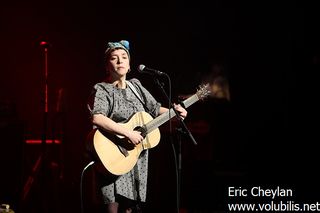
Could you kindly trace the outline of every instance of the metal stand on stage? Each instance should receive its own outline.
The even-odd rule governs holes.
[[[50,206],[48,202],[53,199],[48,197],[49,192],[51,196],[55,196],[53,190],[57,190],[56,181],[50,181],[50,184],[48,184],[48,179],[54,178],[51,171],[54,166],[56,167],[59,166],[52,162],[49,155],[51,154],[48,148],[48,144],[50,144],[51,148],[61,143],[61,141],[56,139],[54,133],[54,124],[50,128],[52,132],[51,139],[48,139],[49,105],[48,101],[49,99],[48,95],[49,91],[48,78],[48,51],[51,45],[45,41],[40,42],[40,46],[43,51],[44,57],[44,80],[43,103],[43,118],[41,142],[40,147],[41,145],[40,153],[31,169],[31,173],[28,177],[23,187],[22,191],[21,200],[21,204],[22,208],[28,208],[28,205],[32,205],[34,204],[29,204],[31,199],[31,192],[35,191],[37,192],[32,195],[37,194],[36,202],[37,201],[37,210],[44,213],[49,212],[49,207],[51,212],[54,207]]]
[[[171,83],[168,83],[170,87],[169,91],[169,95],[168,95],[163,87],[163,83],[160,82],[158,78],[154,77],[154,80],[156,83],[161,89],[164,95],[165,95],[168,100],[170,110],[169,113],[169,117],[171,118],[170,111],[172,110],[173,112],[176,116],[179,121],[181,127],[176,129],[178,133],[178,139],[179,137],[178,144],[178,157],[179,158],[175,157],[176,160],[175,165],[176,163],[177,183],[177,212],[179,213],[180,211],[180,206],[181,194],[180,196],[181,190],[181,167],[182,161],[181,163],[182,158],[181,153],[181,142],[182,134],[185,135],[189,136],[190,140],[192,141],[194,145],[197,145],[197,143],[191,132],[190,132],[188,128],[181,117],[180,117],[178,112],[175,109],[172,103],[171,98]],[[174,144],[172,138],[172,129],[171,120],[169,122],[171,139],[171,141],[173,149],[176,157],[176,153]],[[170,82],[170,77],[166,74],[162,73],[168,77],[169,81]]]

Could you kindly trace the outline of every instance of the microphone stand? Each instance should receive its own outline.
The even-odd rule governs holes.
[[[169,105],[173,110],[182,127],[183,128],[178,128],[176,129],[178,133],[180,133],[178,136],[178,142],[179,140],[178,147],[178,152],[179,150],[178,157],[178,162],[175,162],[178,164],[177,179],[177,212],[179,213],[180,207],[181,187],[181,167],[182,163],[181,146],[181,135],[184,134],[188,135],[194,145],[197,145],[197,143],[193,136],[187,127],[185,123],[177,111],[174,107],[171,101],[171,82],[170,78],[167,74],[163,74],[167,76],[169,83],[169,97],[165,90],[163,86],[164,86],[164,84],[160,82],[158,78],[154,77],[155,82],[161,89],[163,93],[166,97],[168,101]],[[169,125],[170,133],[172,133],[171,120],[171,119],[169,121]],[[170,108],[169,110],[169,119],[170,117],[171,118],[170,113]],[[173,150],[175,151],[174,146],[172,141]]]
[[[48,116],[49,111],[48,108],[48,57],[48,49],[49,45],[48,43],[43,41],[39,44],[43,47],[44,51],[44,78],[45,76],[44,83],[45,83],[44,88],[44,110],[43,127],[43,131],[41,143],[41,154],[40,158],[43,160],[39,163],[41,164],[39,169],[40,171],[40,188],[41,192],[39,193],[45,196],[44,190],[45,192],[45,175],[48,164],[47,147],[46,140],[47,142]],[[43,199],[42,207],[44,212],[48,212],[48,208],[45,199]]]
[[[165,95],[169,102],[169,106],[172,107],[173,110],[177,116],[177,118],[179,121],[181,125],[183,130],[182,132],[188,135],[195,146],[196,144],[197,146],[197,143],[195,139],[187,127],[185,123],[181,117],[180,118],[179,114],[174,107],[172,103],[171,105],[171,98],[169,98],[169,97],[165,91],[163,86],[163,82],[162,84],[157,78],[154,78],[154,80],[156,83],[161,89],[164,95]],[[170,80],[169,75],[168,77],[166,73],[166,75]],[[170,130],[171,132],[171,127]],[[171,91],[170,92],[171,94]]]
[[[50,46],[48,42],[43,41],[41,42],[40,43],[40,47],[43,48],[44,54],[44,78],[45,76],[44,83],[44,101],[43,99],[44,104],[43,108],[44,112],[43,117],[43,126],[41,144],[41,153],[38,158],[32,169],[32,173],[28,178],[23,188],[21,200],[23,201],[21,202],[26,202],[27,199],[31,189],[37,177],[39,181],[40,186],[39,187],[41,191],[41,195],[44,196],[44,182],[43,178],[46,171],[44,169],[48,162],[46,161],[48,160],[46,155],[47,147],[46,148],[48,121],[48,50],[49,46]],[[42,202],[42,206],[45,210],[45,212],[48,212],[47,206],[43,203]]]

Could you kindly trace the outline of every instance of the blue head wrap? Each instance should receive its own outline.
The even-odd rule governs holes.
[[[118,42],[108,42],[106,51],[105,52],[105,56],[108,56],[112,50],[120,48],[124,50],[125,50],[129,57],[130,60],[129,48],[130,50],[129,46],[129,42],[125,40],[122,40]]]

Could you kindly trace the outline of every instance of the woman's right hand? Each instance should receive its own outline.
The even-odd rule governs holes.
[[[141,134],[141,132],[134,130],[130,131],[129,131],[126,137],[127,137],[132,144],[137,145],[142,142],[144,138],[143,137]]]

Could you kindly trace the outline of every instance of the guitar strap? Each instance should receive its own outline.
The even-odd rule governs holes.
[[[135,87],[130,81],[126,80],[126,82],[129,87],[140,101],[147,112],[147,108],[143,100],[142,99],[142,98],[138,92]],[[139,190],[139,182],[136,178],[135,181],[135,183],[137,195],[137,204],[135,205],[136,211],[136,212],[140,213],[141,212],[140,208],[140,204],[141,200]]]
[[[148,109],[145,104],[141,96],[138,92],[135,87],[130,81],[126,80],[126,82],[129,87],[133,92],[135,95],[139,100],[142,104],[147,112],[148,112]]]

